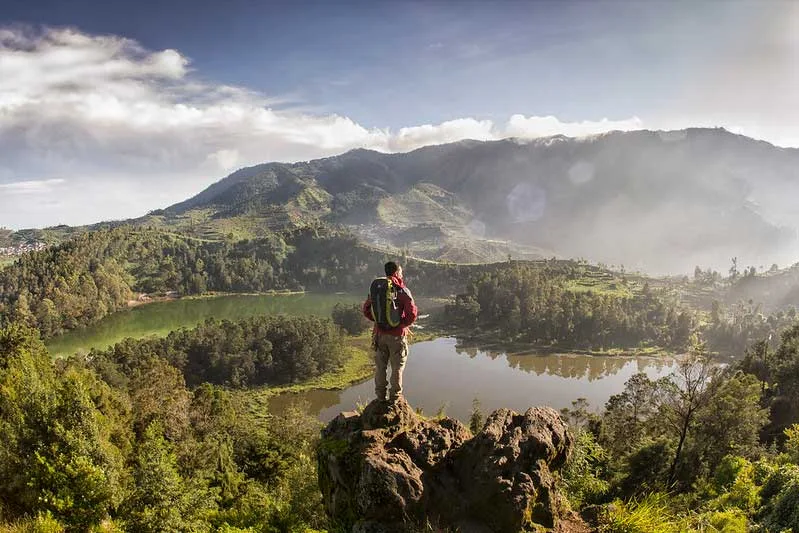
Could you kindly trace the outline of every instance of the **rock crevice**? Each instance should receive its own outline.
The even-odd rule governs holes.
[[[575,531],[574,518],[559,487],[555,472],[564,465],[573,447],[573,439],[565,423],[554,409],[542,407],[531,408],[522,414],[506,409],[497,410],[488,417],[482,430],[475,436],[455,419],[429,420],[417,415],[405,401],[394,404],[373,400],[362,413],[341,413],[323,431],[318,453],[320,486],[326,509],[332,520],[346,531],[373,532],[413,531],[414,525],[431,525],[438,530],[455,530],[464,532]]]

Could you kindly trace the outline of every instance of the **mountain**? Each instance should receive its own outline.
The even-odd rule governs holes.
[[[234,226],[257,235],[258,228],[279,229],[315,222],[342,224],[371,243],[406,250],[422,257],[464,262],[548,256],[579,257],[659,273],[688,273],[697,265],[726,269],[732,257],[739,257],[739,264],[765,265],[795,260],[799,211],[799,150],[777,147],[720,129],[690,129],[665,132],[616,132],[584,138],[551,137],[529,141],[511,139],[489,142],[469,141],[426,147],[407,153],[386,154],[359,149],[334,157],[292,164],[269,163],[239,170],[191,198],[154,214],[167,224],[187,219],[213,233]]]

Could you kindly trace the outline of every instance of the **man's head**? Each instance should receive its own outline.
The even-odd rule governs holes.
[[[388,261],[390,262],[385,263],[384,268],[386,276],[390,277],[393,276],[401,280],[403,276],[402,269],[400,265],[393,261]]]

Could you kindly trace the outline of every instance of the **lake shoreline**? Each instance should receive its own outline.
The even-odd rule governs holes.
[[[271,296],[307,294],[309,291],[283,290],[269,290],[271,291],[253,292],[235,292],[211,291],[198,295],[175,295],[152,296],[147,293],[140,293],[136,299],[127,301],[126,308],[130,309],[147,305],[154,303],[187,300],[194,300],[209,299],[221,297],[238,296]],[[147,298],[141,301],[142,296]]]
[[[478,349],[494,351],[516,356],[537,355],[555,355],[568,353],[598,357],[669,357],[675,355],[673,351],[658,346],[639,348],[611,348],[603,350],[595,350],[563,345],[546,344],[523,341],[512,341],[502,340],[497,331],[476,334],[471,331],[456,327],[444,328],[439,324],[430,327],[430,333],[434,338],[441,337],[455,337],[465,347],[473,347]]]

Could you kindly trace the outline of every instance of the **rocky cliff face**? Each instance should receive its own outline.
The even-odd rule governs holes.
[[[481,432],[474,436],[459,421],[448,418],[432,421],[420,418],[404,400],[393,405],[373,400],[362,413],[342,413],[325,427],[318,454],[320,486],[327,511],[334,521],[347,532],[409,532],[418,526],[465,532],[512,532],[525,530],[567,532],[587,531],[569,510],[554,473],[565,463],[573,447],[573,439],[557,412],[549,408],[531,408],[523,415],[503,408],[490,415]]]

